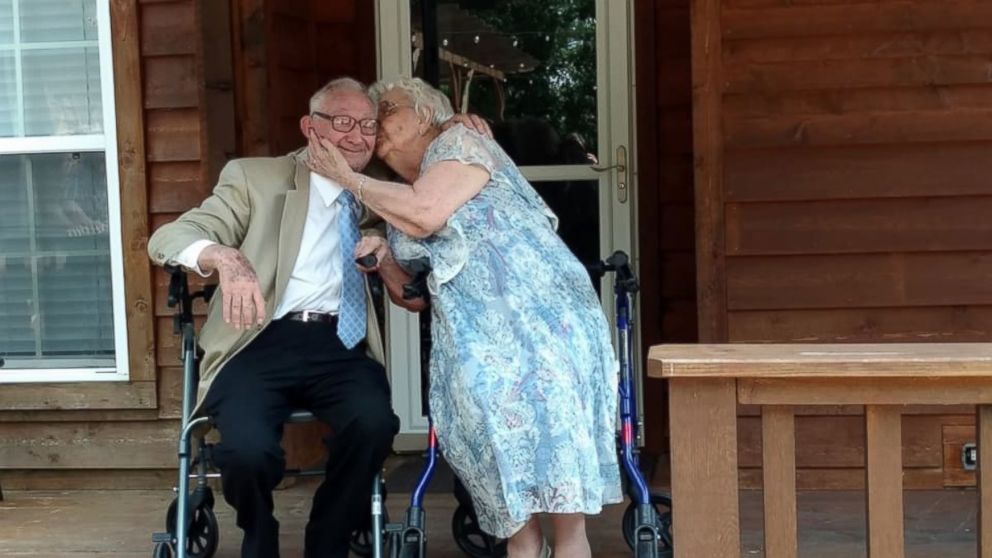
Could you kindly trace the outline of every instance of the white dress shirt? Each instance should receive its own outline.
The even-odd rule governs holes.
[[[278,303],[272,318],[277,320],[290,312],[307,310],[328,313],[338,313],[342,284],[342,267],[343,257],[338,230],[338,213],[341,206],[335,202],[343,190],[340,186],[326,178],[311,172],[307,215],[302,235],[300,250],[282,299]],[[182,251],[175,259],[174,263],[195,271],[202,276],[208,276],[198,267],[198,258],[203,249],[215,243],[209,240],[198,240]],[[355,247],[343,247],[350,255]]]

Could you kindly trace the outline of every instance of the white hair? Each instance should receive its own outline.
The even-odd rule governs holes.
[[[342,91],[354,91],[359,92],[367,96],[369,92],[368,88],[360,82],[350,77],[340,77],[330,81],[323,86],[312,95],[309,102],[309,114],[319,109],[320,105],[327,96]],[[377,104],[372,102],[374,108]]]
[[[393,89],[399,89],[408,95],[418,115],[425,118],[429,116],[431,125],[439,126],[451,118],[454,114],[451,103],[446,95],[420,78],[399,77],[389,80],[380,80],[369,88],[368,93],[374,103],[378,104],[379,98],[385,93]]]

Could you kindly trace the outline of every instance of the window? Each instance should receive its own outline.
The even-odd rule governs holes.
[[[0,382],[123,380],[128,378],[115,120],[109,0],[0,0],[0,356],[6,361],[0,369]]]

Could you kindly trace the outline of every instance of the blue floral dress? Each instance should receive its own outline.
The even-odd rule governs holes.
[[[515,534],[534,513],[599,513],[603,505],[622,501],[615,437],[618,364],[612,347],[610,330],[586,270],[556,234],[557,219],[498,144],[458,125],[441,134],[429,147],[421,166],[421,174],[440,161],[454,160],[486,169],[491,177],[485,188],[450,217],[444,228],[426,239],[416,239],[390,228],[390,247],[400,264],[427,256],[433,269],[427,281],[432,303],[432,339],[429,398],[432,417],[444,456],[471,493],[482,529],[501,538]]]

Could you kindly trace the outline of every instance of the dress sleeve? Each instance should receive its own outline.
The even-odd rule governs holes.
[[[427,287],[431,295],[437,295],[440,286],[454,278],[464,268],[469,256],[469,244],[460,220],[452,219],[445,228],[426,239],[413,238],[392,227],[388,227],[387,239],[394,258],[408,273],[416,260],[428,259],[431,271],[427,278]]]
[[[464,268],[470,253],[470,235],[466,232],[477,226],[478,211],[464,206],[451,215],[443,228],[426,239],[414,239],[391,227],[387,237],[395,258],[402,266],[407,267],[414,260],[428,257],[432,270],[426,283],[431,294],[436,294],[439,287],[453,278]],[[494,154],[498,148],[489,140],[459,124],[440,134],[430,146],[421,164],[421,174],[434,165],[443,161],[456,161],[481,168],[490,174],[490,183],[501,168],[500,159]]]
[[[481,168],[487,171],[490,176],[489,184],[505,183],[507,188],[524,199],[532,208],[546,217],[552,229],[557,230],[560,220],[505,154],[500,146],[494,141],[466,128],[460,124],[443,133],[433,142],[426,155],[421,167],[421,174],[432,165],[442,161],[454,160]],[[449,225],[458,225],[458,219],[451,219]]]
[[[431,145],[421,165],[421,174],[435,164],[444,161],[457,161],[467,165],[476,166],[486,171],[492,176],[498,169],[498,161],[490,145],[491,141],[459,124],[441,134]]]

